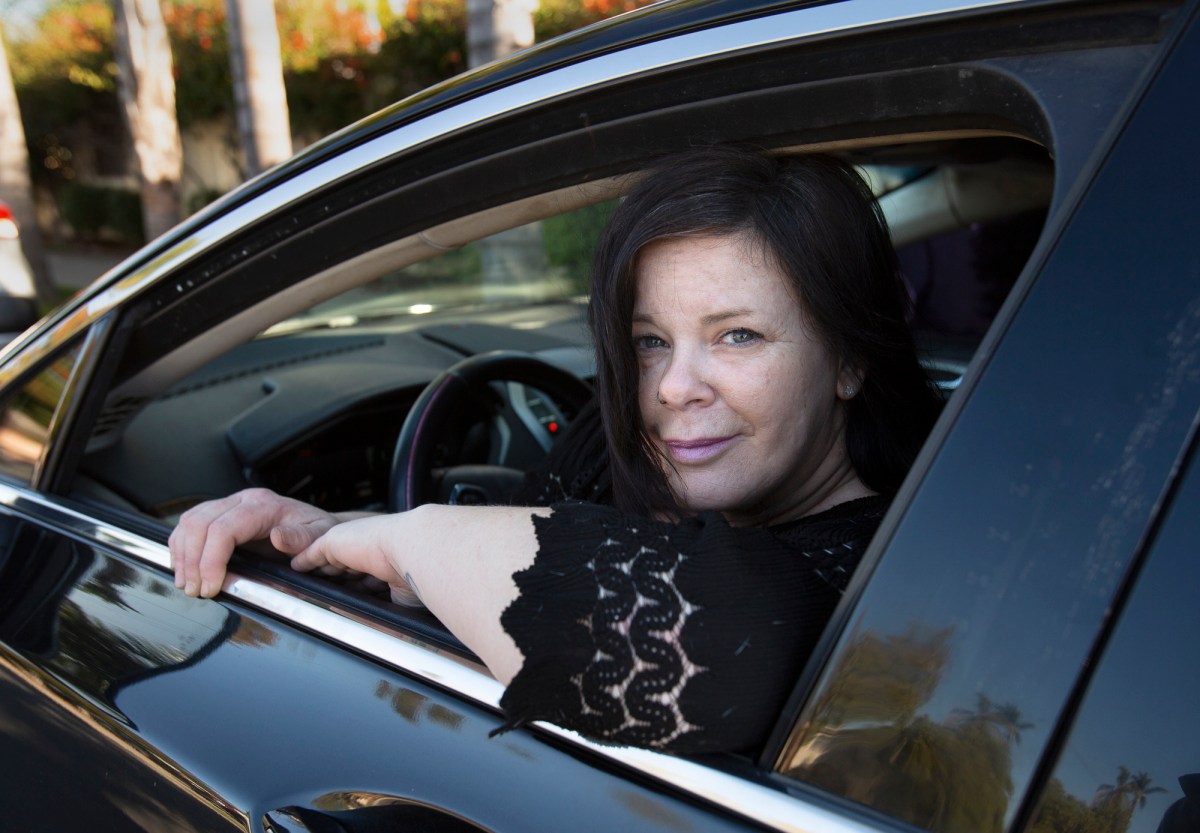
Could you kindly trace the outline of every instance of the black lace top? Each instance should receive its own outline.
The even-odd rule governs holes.
[[[870,496],[773,528],[734,528],[712,511],[678,524],[632,517],[600,502],[554,502],[551,517],[534,519],[539,549],[534,565],[514,576],[520,595],[504,613],[501,622],[524,656],[524,665],[500,701],[512,725],[543,719],[600,741],[687,754],[714,751],[751,751],[762,746],[887,506],[887,498]],[[560,475],[541,480],[551,495],[574,491]]]

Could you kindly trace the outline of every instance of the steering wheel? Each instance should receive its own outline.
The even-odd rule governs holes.
[[[591,388],[577,376],[526,353],[511,351],[496,351],[474,355],[457,363],[442,373],[426,387],[409,412],[401,429],[393,457],[388,503],[389,512],[401,512],[434,500],[437,494],[431,463],[439,431],[473,397],[490,396],[489,383],[500,381],[514,381],[538,390],[548,395],[569,414],[576,414],[592,396]],[[471,503],[495,503],[522,481],[523,472],[502,466],[468,465],[449,468],[440,480],[453,483],[456,494],[469,493]]]

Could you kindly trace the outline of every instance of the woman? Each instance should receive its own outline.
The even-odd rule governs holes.
[[[422,602],[508,686],[501,703],[513,724],[543,718],[604,741],[687,753],[760,747],[936,413],[938,402],[917,361],[905,318],[906,299],[884,222],[859,176],[837,160],[815,156],[781,159],[727,147],[678,154],[642,179],[617,210],[597,251],[589,318],[596,346],[598,407],[580,416],[531,485],[529,507],[422,507],[403,514],[363,518],[339,517],[258,489],[200,505],[183,516],[170,541],[178,585],[191,595],[215,596],[234,547],[267,540],[300,570],[361,571],[387,582],[396,602]]]

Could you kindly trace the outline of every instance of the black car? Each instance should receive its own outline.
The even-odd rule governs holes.
[[[1200,402],[1200,248],[1197,244],[1200,25],[1197,2],[683,0],[658,4],[435,87],[336,135],[238,190],[138,253],[4,350],[0,365],[0,827],[12,830],[717,830],[1175,833],[1200,829],[1199,606],[1200,472],[1195,451]],[[403,425],[423,413],[422,389],[458,362],[501,350],[511,357],[437,418],[439,432],[399,451],[415,465],[421,500],[485,501],[549,449],[576,406],[561,370],[587,381],[593,369],[583,318],[590,243],[629,180],[660,153],[707,142],[749,143],[779,153],[831,152],[859,166],[883,204],[914,300],[914,330],[947,404],[761,755],[686,758],[596,744],[541,723],[498,735],[500,684],[436,621],[353,585],[296,573],[268,558],[241,557],[218,599],[190,599],[174,588],[165,541],[178,515],[196,502],[256,484],[333,509],[396,507],[394,460]]]

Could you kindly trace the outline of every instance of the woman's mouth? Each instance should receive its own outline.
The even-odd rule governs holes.
[[[736,434],[731,436],[690,440],[666,440],[664,443],[672,459],[680,463],[702,463],[712,458],[731,445],[736,439]]]

